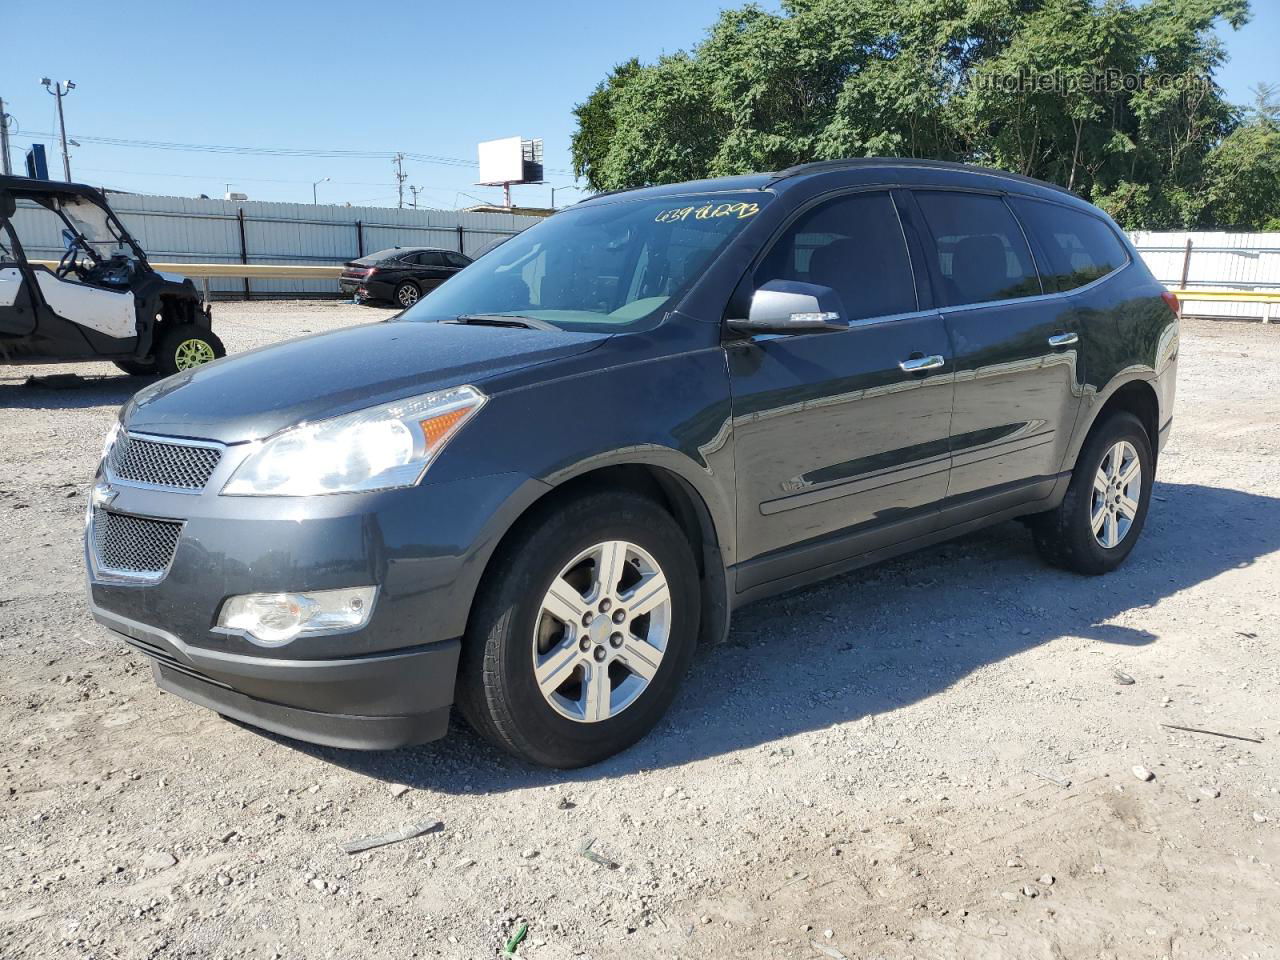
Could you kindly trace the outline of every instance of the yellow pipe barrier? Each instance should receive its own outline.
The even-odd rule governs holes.
[[[1224,290],[1218,289],[1211,290],[1203,289],[1180,289],[1173,287],[1169,287],[1170,292],[1174,293],[1181,300],[1216,300],[1244,302],[1280,303],[1280,292]]]
[[[338,278],[344,268],[342,265],[260,264],[151,262],[151,267],[158,271],[174,273],[189,277],[287,279],[317,279]],[[48,266],[51,270],[57,268],[57,261],[36,260],[31,263]]]

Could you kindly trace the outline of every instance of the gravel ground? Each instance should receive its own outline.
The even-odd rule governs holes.
[[[522,922],[529,930],[516,955],[537,958],[1174,958],[1280,957],[1280,705],[1275,647],[1280,595],[1280,327],[1185,322],[1177,415],[1142,542],[1122,570],[1097,580],[1045,568],[1015,522],[740,611],[727,643],[701,651],[670,716],[639,746],[597,767],[568,774],[527,768],[496,753],[461,726],[438,744],[374,755],[313,747],[258,733],[155,690],[144,662],[90,621],[84,605],[79,538],[85,494],[108,422],[136,384],[107,366],[0,369],[0,570],[1,728],[0,957],[494,957]],[[232,351],[387,315],[341,303],[227,303],[215,307],[216,325]],[[341,851],[344,841],[438,819],[437,832],[352,857]],[[24,386],[26,376],[76,371],[85,381],[70,390]],[[1165,723],[1233,734],[1235,738],[1170,729]],[[579,854],[589,838],[603,865]]]

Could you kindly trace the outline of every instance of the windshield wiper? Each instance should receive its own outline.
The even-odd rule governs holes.
[[[440,321],[446,323],[524,328],[533,330],[550,331],[557,331],[561,329],[546,321],[532,317],[510,314],[486,313],[484,314],[466,314],[453,318]]]

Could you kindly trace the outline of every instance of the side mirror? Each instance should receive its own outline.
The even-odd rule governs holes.
[[[16,210],[16,200],[12,193],[5,191],[0,191],[0,220],[6,220],[12,218]]]
[[[839,295],[828,287],[796,281],[782,280],[770,280],[753,293],[747,319],[728,320],[729,329],[748,334],[773,333],[785,334],[847,330],[849,326]]]

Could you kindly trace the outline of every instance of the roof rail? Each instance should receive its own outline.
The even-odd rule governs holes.
[[[772,180],[776,181],[802,175],[845,169],[869,168],[891,166],[908,166],[976,173],[1018,181],[1048,188],[1077,197],[1075,192],[1054,183],[999,169],[966,163],[923,158],[879,157],[862,157],[810,162],[793,166],[773,174]]]

